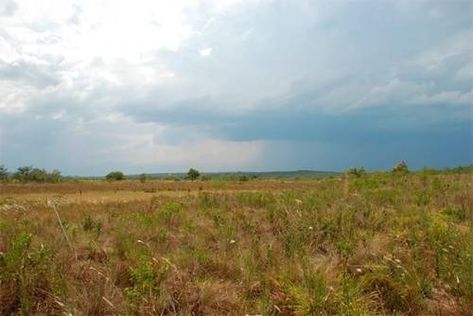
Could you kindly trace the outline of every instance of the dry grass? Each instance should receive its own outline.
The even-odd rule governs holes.
[[[242,183],[227,181],[213,182],[163,181],[107,183],[96,181],[73,182],[50,185],[4,185],[0,187],[0,314],[61,314],[65,313],[95,315],[137,314],[142,315],[237,315],[251,314],[274,315],[448,315],[471,314],[473,307],[473,202],[471,175],[430,176],[378,174],[354,178],[305,181],[254,180]],[[47,199],[55,201],[69,244]]]

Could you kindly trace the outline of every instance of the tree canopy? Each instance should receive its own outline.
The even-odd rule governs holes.
[[[21,166],[17,170],[12,176],[13,179],[22,183],[32,182],[43,183],[56,183],[62,180],[61,172],[55,169],[49,172],[44,169],[34,168],[31,166]]]
[[[192,180],[193,181],[200,177],[200,172],[197,170],[192,168],[191,167],[187,173],[187,178]]]
[[[111,181],[116,181],[125,180],[126,177],[125,176],[123,172],[119,171],[112,171],[105,176],[106,180]]]

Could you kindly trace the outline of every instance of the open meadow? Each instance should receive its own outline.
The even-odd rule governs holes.
[[[0,184],[0,315],[20,314],[95,315],[437,315],[473,315],[473,174],[370,173],[310,180],[282,179],[238,181],[220,180],[199,181],[133,180],[118,181],[70,180],[56,184]]]

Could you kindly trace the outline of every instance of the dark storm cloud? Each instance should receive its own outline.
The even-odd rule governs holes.
[[[456,165],[473,161],[472,137],[473,71],[473,22],[471,1],[402,1],[297,1],[242,2],[217,11],[211,1],[181,11],[190,33],[172,44],[155,47],[147,44],[168,40],[173,43],[180,25],[171,23],[168,36],[157,37],[167,21],[151,18],[148,27],[118,34],[111,25],[119,17],[106,17],[107,11],[94,3],[73,3],[55,13],[59,18],[50,19],[45,15],[24,23],[14,17],[21,14],[32,15],[27,5],[14,6],[14,2],[2,2],[0,13],[10,15],[0,23],[0,131],[3,136],[3,155],[10,165],[32,156],[40,163],[54,162],[58,167],[84,174],[91,170],[101,173],[107,162],[128,167],[145,162],[149,168],[184,168],[195,159],[181,160],[186,147],[193,146],[200,160],[206,160],[205,152],[219,145],[217,158],[237,143],[254,148],[255,154],[237,168],[260,169],[343,169],[353,165],[363,165],[369,168],[388,168],[399,159],[405,159],[415,167]],[[122,9],[131,29],[141,21],[143,12],[119,2]],[[63,153],[67,151],[79,159],[69,161]],[[146,41],[133,41],[139,37]]]

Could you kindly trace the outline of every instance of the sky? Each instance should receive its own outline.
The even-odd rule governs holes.
[[[413,169],[428,167],[441,168],[473,163],[473,0],[356,0],[348,1],[204,0],[200,1],[112,0],[0,0],[0,164],[11,170],[24,165],[60,170],[66,175],[101,175],[112,170],[121,170],[127,173],[186,171],[191,167],[204,171],[341,170],[361,166],[370,170],[388,169],[403,159]]]

